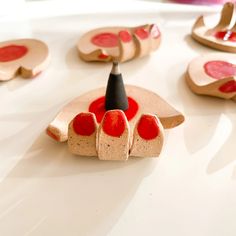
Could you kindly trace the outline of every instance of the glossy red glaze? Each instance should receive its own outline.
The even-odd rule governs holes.
[[[58,136],[53,133],[48,129],[46,131],[47,135],[48,135],[55,140],[58,141],[60,140]]]
[[[107,59],[109,56],[105,54],[101,53],[98,57],[98,58],[103,59]]]
[[[149,37],[149,32],[145,29],[143,28],[139,28],[135,30],[135,34],[141,39],[143,40]]]
[[[219,91],[224,92],[222,93],[227,93],[236,92],[236,81],[232,80],[230,81],[229,81],[219,87]]]
[[[119,36],[122,42],[126,43],[131,41],[132,39],[132,37],[130,33],[126,30],[123,30],[119,32]]]
[[[206,74],[215,79],[220,80],[218,79],[223,79],[228,77],[235,76],[236,74],[236,65],[232,64],[228,62],[222,61],[208,61],[204,66],[204,67]]]
[[[159,29],[156,24],[154,24],[151,26],[151,30],[150,33],[153,39],[154,38],[159,38],[161,34],[159,30]]]
[[[96,126],[95,127],[95,122],[93,117],[92,114],[88,113],[79,113],[73,120],[73,128],[75,132],[79,135],[85,136],[89,136],[93,134],[95,130]]]
[[[225,41],[227,41],[236,42],[236,32],[228,31],[219,31],[214,34],[215,38]]]
[[[24,56],[28,51],[27,47],[19,45],[7,45],[9,46],[1,47],[0,50],[0,62],[7,62],[16,60]]]
[[[137,126],[137,130],[141,138],[145,139],[146,140],[151,140],[155,138],[159,135],[160,130],[159,129],[158,122],[155,116],[149,115],[142,115],[142,116],[139,121]]]
[[[107,32],[102,33],[98,34],[93,37],[92,36],[91,42],[95,45],[101,47],[114,47],[118,46],[118,36],[116,34]]]
[[[103,119],[102,126],[103,131],[108,135],[115,137],[120,137],[124,132],[126,124],[125,119],[126,119],[124,113],[123,113],[119,110],[113,110],[106,112],[106,113]]]
[[[89,106],[89,112],[94,113],[96,117],[97,121],[98,122],[100,123],[103,117],[106,112],[105,105],[105,97],[103,96],[93,101]],[[136,114],[139,108],[138,104],[133,98],[129,97],[128,98],[129,108],[125,111],[124,112],[127,118],[127,120],[131,120]]]

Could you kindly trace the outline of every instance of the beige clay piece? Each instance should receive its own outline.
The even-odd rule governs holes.
[[[70,152],[77,155],[84,156],[97,156],[96,143],[97,127],[98,127],[95,115],[93,113],[87,112],[89,113],[81,113],[78,115],[70,122],[68,132],[68,147]]]
[[[219,23],[214,27],[210,29],[205,25],[204,18],[203,16],[200,16],[196,21],[192,29],[192,37],[197,41],[202,44],[212,48],[227,52],[236,52],[236,38],[235,34],[236,28],[236,22],[230,29],[230,25],[233,18],[235,7],[235,3],[230,2],[226,2],[224,6],[221,13],[221,17]],[[232,40],[230,39],[233,38]]]
[[[88,61],[102,61],[106,62],[115,60],[121,62],[127,61],[135,58],[144,56],[155,50],[159,47],[161,39],[161,35],[158,27],[154,24],[150,25],[145,25],[134,27],[108,27],[95,29],[84,34],[80,39],[77,45],[79,55],[83,60]]]
[[[140,157],[158,157],[160,154],[163,146],[164,138],[164,130],[160,121],[159,120],[156,115],[148,114],[143,114],[135,126],[132,145],[130,153],[131,156]],[[145,133],[143,133],[148,131],[150,133],[145,135]]]
[[[48,66],[49,62],[49,51],[47,45],[41,41],[34,39],[20,39],[18,40],[6,41],[0,43],[0,81],[6,81],[11,79],[19,75],[25,78],[30,78],[34,77],[44,70]]]
[[[68,136],[68,145],[69,151],[76,155],[83,156],[97,156],[99,160],[122,161],[127,161],[129,156],[140,157],[158,157],[162,149],[164,138],[164,133],[163,128],[157,116],[150,114],[142,114],[136,125],[134,130],[131,130],[129,123],[123,111],[121,110],[111,110],[106,112],[101,123],[97,129],[96,121],[93,113],[80,113],[72,120],[69,126]],[[84,116],[87,119],[81,120]],[[83,135],[79,135],[78,133],[83,133]]]
[[[159,96],[151,91],[138,87],[130,85],[125,85],[126,93],[128,97],[135,99],[139,106],[137,113],[133,118],[129,121],[130,129],[133,130],[136,123],[142,114],[146,114],[148,113],[155,114],[160,120],[164,128],[172,128],[181,124],[184,120],[184,116],[180,112],[175,109]],[[47,129],[47,134],[57,141],[62,142],[67,141],[68,137],[68,126],[72,119],[79,113],[88,111],[90,104],[96,99],[101,97],[105,95],[106,88],[101,88],[89,92],[76,98],[64,107],[49,125]]]
[[[225,53],[214,53],[210,54],[207,54],[203,56],[199,56],[190,62],[186,75],[186,81],[188,85],[193,92],[197,94],[205,95],[214,96],[226,99],[230,99],[235,100],[236,98],[236,83],[235,79],[236,71],[236,59],[234,55]]]
[[[123,161],[128,160],[129,153],[130,135],[130,129],[129,124],[125,115],[123,111],[121,110],[110,110],[112,111],[107,111],[104,116],[98,131],[98,158],[101,160],[119,160]],[[122,127],[123,125],[124,130],[122,130],[122,133],[119,133],[120,125],[121,122],[123,122]],[[110,130],[110,134],[106,132]],[[111,121],[111,117],[112,115],[112,119]]]

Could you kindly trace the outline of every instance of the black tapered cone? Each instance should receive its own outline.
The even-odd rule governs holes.
[[[128,109],[129,106],[127,97],[123,81],[122,74],[113,74],[111,73],[109,77],[109,78],[106,90],[105,103],[105,109],[108,110],[119,109],[124,111]]]

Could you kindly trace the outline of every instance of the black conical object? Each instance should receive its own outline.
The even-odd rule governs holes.
[[[105,101],[105,109],[108,110],[119,109],[124,111],[128,109],[129,105],[128,103],[128,99],[126,93],[123,81],[122,75],[120,72],[118,62],[113,62],[112,70],[111,71],[108,81],[106,90]]]

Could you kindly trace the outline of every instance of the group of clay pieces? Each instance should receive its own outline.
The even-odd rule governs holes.
[[[161,33],[155,24],[132,27],[111,27],[95,29],[84,34],[79,41],[77,47],[81,60],[90,61],[114,62],[106,87],[91,91],[76,98],[63,108],[47,128],[47,133],[50,137],[59,142],[68,142],[68,147],[71,153],[82,156],[96,156],[101,160],[127,160],[129,156],[140,157],[158,157],[162,149],[164,140],[164,129],[176,127],[184,121],[184,116],[156,94],[143,88],[129,85],[124,85],[122,75],[119,70],[118,62],[123,62],[147,55],[159,47],[161,39]],[[198,57],[190,63],[186,75],[186,81],[192,91],[197,94],[216,96],[222,98],[236,100],[236,84],[235,80],[236,70],[235,59],[232,54],[224,53],[215,53]],[[45,43],[34,39],[23,39],[0,43],[0,80],[4,81],[9,80],[19,75],[26,78],[33,78],[47,67],[49,60],[49,51]],[[236,26],[230,27],[235,5],[231,3],[226,3],[222,11],[220,21],[213,29],[209,29],[205,26],[203,17],[199,18],[193,26],[192,37],[199,42],[210,47],[228,52],[236,52]]]
[[[69,123],[68,138],[68,146],[70,151],[74,154],[82,156],[97,156],[101,160],[128,160],[129,155],[136,157],[156,157],[160,154],[163,144],[164,137],[163,132],[163,128],[157,116],[149,114],[142,115],[135,126],[134,131],[131,131],[129,123],[123,111],[121,110],[111,110],[106,112],[100,125],[97,124],[95,113],[80,113]]]
[[[210,53],[196,58],[190,62],[186,76],[186,81],[192,91],[197,94],[213,96],[226,99],[231,99],[236,101],[236,83],[235,79],[236,71],[236,59],[234,55],[229,53]],[[193,27],[192,32],[192,37],[197,41],[202,44],[222,51],[234,53],[236,52],[236,23],[232,22],[236,6],[235,3],[229,2],[224,5],[219,23],[213,28],[209,29],[205,25],[203,16],[199,17]],[[230,26],[234,23],[232,27]]]
[[[158,157],[161,151],[164,140],[163,128],[172,128],[180,124],[184,121],[184,116],[176,110],[156,94],[143,88],[129,85],[124,85],[122,76],[117,62],[113,62],[113,66],[108,81],[106,88],[96,89],[78,97],[65,106],[50,124],[47,129],[48,135],[59,142],[67,142],[70,151],[74,154],[82,156],[97,156],[101,160],[127,160],[129,156],[142,157]]]

